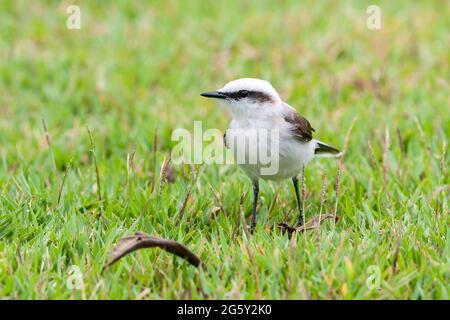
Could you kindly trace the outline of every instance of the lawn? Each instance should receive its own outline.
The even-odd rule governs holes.
[[[450,181],[448,148],[450,132],[449,1],[402,2],[379,1],[382,25],[378,31],[366,27],[368,1],[243,1],[117,1],[113,2],[73,1],[81,8],[81,30],[66,28],[68,1],[0,1],[0,298],[10,299],[450,299]],[[295,196],[291,181],[261,182],[258,222],[254,235],[248,233],[252,203],[251,182],[236,165],[176,165],[168,161],[175,142],[171,140],[172,131],[181,127],[193,131],[194,121],[201,120],[204,128],[226,129],[230,118],[212,101],[200,97],[199,93],[222,87],[226,82],[243,76],[268,79],[284,99],[312,123],[316,137],[346,151],[340,166],[337,159],[315,159],[305,168],[305,220],[336,211],[339,221],[325,220],[319,228],[289,236],[276,226],[281,221],[293,222],[297,219]],[[139,231],[183,243],[202,259],[200,269],[158,248],[137,251],[102,271],[110,252],[119,239]]]

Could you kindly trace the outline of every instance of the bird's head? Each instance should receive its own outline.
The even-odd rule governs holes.
[[[201,94],[202,96],[219,100],[226,106],[234,118],[245,117],[254,117],[257,115],[269,110],[280,103],[281,99],[276,91],[269,82],[260,79],[250,78],[242,78],[228,83],[222,88],[215,91],[206,92]]]

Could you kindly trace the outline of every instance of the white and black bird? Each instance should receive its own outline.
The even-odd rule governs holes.
[[[236,131],[238,135],[244,135],[248,132],[260,134],[261,130],[276,130],[277,136],[271,138],[272,147],[271,152],[276,149],[276,154],[271,154],[271,159],[276,159],[277,172],[269,174],[264,174],[261,169],[264,165],[258,160],[254,163],[238,163],[252,181],[254,197],[251,228],[252,233],[256,225],[256,212],[260,178],[274,180],[291,178],[294,184],[299,214],[298,225],[304,225],[304,216],[298,184],[298,175],[309,161],[316,156],[340,157],[340,151],[324,143],[314,139],[312,135],[314,130],[308,120],[299,115],[294,109],[282,100],[277,92],[269,82],[260,79],[248,78],[242,78],[228,83],[222,88],[215,91],[205,92],[200,95],[220,100],[230,114],[232,118],[224,138],[225,145],[232,150],[236,158],[236,151],[245,153],[245,159],[249,159],[249,153],[252,148],[242,147],[242,140],[234,139],[237,134],[230,134]]]

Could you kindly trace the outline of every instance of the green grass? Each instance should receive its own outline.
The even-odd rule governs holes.
[[[448,299],[450,294],[449,168],[448,143],[450,134],[449,65],[450,6],[446,1],[406,2],[381,1],[382,30],[376,31],[366,29],[366,7],[373,2],[259,1],[250,3],[201,1],[113,2],[78,1],[82,12],[82,30],[67,30],[65,8],[71,1],[0,1],[0,298],[36,299],[236,298],[249,299],[367,299],[371,298]],[[295,222],[295,197],[290,181],[262,183],[257,229],[253,237],[246,234],[239,211],[239,199],[246,191],[243,208],[248,223],[252,203],[250,182],[236,166],[203,165],[197,183],[193,183],[191,166],[175,166],[175,182],[160,185],[160,168],[174,144],[170,138],[173,130],[182,126],[192,130],[194,120],[203,120],[204,128],[226,129],[228,118],[210,101],[201,98],[198,93],[223,86],[228,80],[249,76],[268,79],[285,99],[313,123],[318,138],[341,148],[352,122],[356,118],[343,164],[336,225],[327,220],[318,232],[312,231],[289,238],[275,227],[287,217]],[[120,238],[138,231],[176,240],[188,245],[205,263],[199,270],[157,248],[136,252],[101,273],[109,251]],[[306,169],[306,219],[318,215],[323,176],[328,177],[327,200],[323,212],[333,212],[337,160],[314,160]],[[74,265],[82,271],[81,289],[70,289],[66,283]],[[87,126],[92,133],[100,181],[98,186]],[[227,215],[214,209],[218,205],[209,185],[219,192]],[[193,189],[183,215],[179,214],[189,189]],[[51,141],[49,148],[41,120],[46,122]],[[154,142],[155,128],[158,133],[157,146]],[[66,175],[59,205],[58,197]]]

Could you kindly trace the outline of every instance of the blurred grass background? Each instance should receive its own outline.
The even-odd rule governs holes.
[[[380,1],[382,30],[366,29],[368,1],[134,1],[0,1],[0,296],[6,298],[433,298],[448,299],[450,288],[449,179],[447,147],[450,133],[449,84],[450,5],[448,1],[404,2]],[[268,79],[286,100],[308,119],[316,130],[316,137],[340,148],[352,122],[356,117],[344,163],[338,211],[339,224],[325,223],[318,236],[313,232],[290,239],[274,228],[296,204],[290,183],[263,183],[257,233],[248,238],[239,222],[238,204],[240,196],[251,188],[248,180],[235,166],[204,166],[197,183],[193,183],[190,166],[175,167],[175,183],[159,185],[161,163],[170,155],[172,130],[180,127],[193,128],[193,120],[202,120],[204,128],[226,129],[228,118],[214,104],[199,97],[200,92],[221,88],[228,81],[245,76]],[[206,267],[202,272],[160,251],[150,250],[128,257],[109,270],[100,272],[108,251],[119,238],[139,230],[183,242],[203,258]],[[313,162],[307,170],[307,220],[318,213],[322,176],[329,179],[329,212],[333,207],[337,161],[323,160]],[[72,3],[81,7],[81,30],[66,29],[66,7]],[[66,284],[71,265],[79,266],[83,275],[81,289],[71,290]],[[92,132],[101,185],[97,183],[87,126]],[[219,191],[228,216],[216,211],[217,203],[208,185]],[[374,288],[366,284],[375,269],[379,281]],[[190,188],[192,192],[183,215],[179,211]],[[244,204],[245,214],[251,209],[251,197],[247,194]],[[46,141],[43,118],[51,138],[51,148]]]

